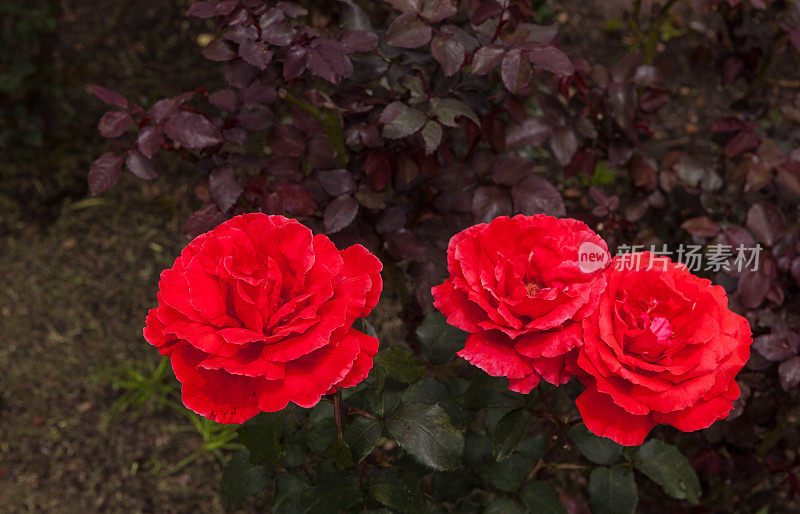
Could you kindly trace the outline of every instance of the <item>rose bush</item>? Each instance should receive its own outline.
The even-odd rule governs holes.
[[[580,348],[577,363],[581,371],[580,380],[587,386],[576,402],[586,427],[593,432],[625,445],[640,445],[655,424],[667,423],[683,431],[700,430],[727,416],[741,392],[735,378],[750,356],[751,331],[747,320],[729,310],[725,289],[690,273],[686,266],[646,252],[616,256],[606,271],[607,289],[601,294],[597,311],[582,323],[584,344]]]
[[[575,350],[581,343],[580,322],[592,313],[606,284],[601,265],[586,271],[580,264],[580,249],[586,245],[602,254],[601,264],[609,259],[606,243],[582,222],[572,219],[559,219],[545,215],[500,217],[487,224],[475,225],[454,236],[448,246],[448,280],[433,288],[434,306],[444,314],[450,324],[470,333],[465,348],[457,354],[493,376],[508,377],[510,390],[529,393],[543,378],[553,384],[566,383],[571,377],[569,369],[576,356]]]
[[[359,244],[339,251],[325,235],[316,235],[294,219],[255,213],[237,216],[193,240],[175,261],[173,267],[164,271],[159,282],[158,307],[149,311],[143,336],[170,359],[176,376],[182,384],[182,400],[189,409],[220,423],[241,423],[262,411],[279,411],[291,402],[303,407],[313,407],[323,395],[359,383],[368,375],[379,341],[352,328],[353,321],[370,313],[377,302],[382,288],[380,261]]]

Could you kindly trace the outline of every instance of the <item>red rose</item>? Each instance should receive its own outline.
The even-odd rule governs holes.
[[[161,274],[158,298],[159,306],[148,313],[143,336],[164,355],[170,356],[173,369],[182,386],[182,400],[188,408],[219,423],[241,423],[261,411],[279,411],[291,402],[303,407],[315,406],[321,396],[358,383],[368,376],[379,341],[350,327],[355,320],[368,314],[377,303],[382,287],[380,260],[358,244],[340,252],[325,235],[315,235],[296,220],[261,214],[245,214],[234,218],[191,241],[172,266]]]
[[[448,323],[471,333],[458,355],[492,375],[509,377],[509,389],[524,393],[530,392],[542,378],[554,384],[565,383],[571,378],[566,367],[576,354],[573,350],[581,344],[579,323],[594,311],[605,282],[602,270],[609,260],[606,243],[583,223],[573,219],[559,219],[544,215],[500,217],[487,224],[474,225],[450,239],[448,251],[448,269],[451,275],[443,284],[433,288],[434,306],[446,316]]]
[[[586,375],[578,375],[587,388],[577,400],[577,405],[588,429],[598,435],[610,438],[623,445],[640,445],[650,430],[658,423],[667,423],[683,431],[702,429],[727,416],[740,392],[734,377],[748,360],[752,337],[747,320],[729,310],[723,288],[691,274],[685,265],[672,263],[668,258],[654,256],[648,252],[616,256],[606,272],[608,285],[594,314],[583,322],[584,343],[579,352],[578,365]]]

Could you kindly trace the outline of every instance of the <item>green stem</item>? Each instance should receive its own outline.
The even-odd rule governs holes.
[[[306,103],[294,96],[287,90],[283,89],[280,93],[280,96],[296,107],[300,108],[322,124],[325,133],[334,151],[339,166],[343,168],[347,166],[348,160],[348,154],[346,146],[345,137],[341,125],[338,114],[334,111],[326,109],[321,109]]]

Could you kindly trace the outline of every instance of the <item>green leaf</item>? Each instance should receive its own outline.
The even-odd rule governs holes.
[[[458,123],[455,121],[458,116],[464,116],[480,126],[480,120],[472,109],[466,104],[458,100],[451,98],[433,98],[430,103],[431,111],[439,120],[444,125],[450,127],[458,127]]]
[[[483,511],[483,514],[525,514],[525,509],[520,504],[508,498],[501,497],[497,497],[487,503]]]
[[[500,462],[491,461],[485,462],[476,467],[476,471],[485,482],[501,490],[509,492],[517,491],[525,481],[534,464],[526,458],[519,454],[515,454],[505,460]]]
[[[474,410],[485,408],[488,406],[493,407],[502,406],[515,407],[519,406],[518,402],[509,396],[508,384],[508,380],[504,378],[500,378],[491,376],[481,370],[477,370],[473,379],[462,396],[461,400],[466,408]]]
[[[638,502],[638,494],[634,476],[632,472],[625,474],[621,467],[597,467],[591,472],[589,484],[589,503],[593,514],[621,514],[634,513]]]
[[[304,474],[283,473],[278,475],[275,481],[275,491],[273,511],[282,513],[291,514],[297,513],[302,514],[304,511],[300,504],[299,499],[302,493],[310,488],[309,483],[303,478]]]
[[[272,413],[263,412],[244,422],[237,431],[240,440],[250,452],[250,461],[257,464],[268,463],[274,465],[279,465],[281,460],[282,448],[279,440],[281,429],[287,410]]]
[[[466,465],[475,468],[479,467],[491,454],[491,442],[488,436],[482,433],[474,432],[468,432],[465,437],[465,448],[463,456],[463,460]]]
[[[376,394],[368,394],[367,397],[368,403],[371,410],[380,417],[384,417],[398,405],[400,401],[400,393],[392,391],[384,390]]]
[[[443,364],[456,358],[456,352],[464,348],[467,333],[447,324],[444,316],[439,311],[431,311],[424,319],[415,332],[419,342],[422,356],[433,364]]]
[[[358,479],[355,475],[328,474],[317,478],[317,487],[307,490],[301,495],[300,500],[303,507],[308,514],[325,514],[343,511],[358,503],[363,498]]]
[[[379,121],[384,124],[382,132],[383,136],[390,139],[395,139],[409,136],[421,129],[427,120],[426,114],[417,109],[411,107],[401,102],[396,101],[388,105],[383,111],[380,116]]]
[[[425,368],[422,362],[407,350],[399,347],[393,347],[380,352],[374,357],[374,362],[385,370],[388,376],[397,381],[405,383],[412,383],[418,380],[423,376]]]
[[[576,445],[579,450],[587,459],[596,464],[607,465],[613,464],[617,462],[622,454],[623,447],[610,439],[594,435],[582,423],[570,429],[567,433],[568,438]]]
[[[253,465],[250,461],[250,453],[246,450],[242,450],[231,457],[223,471],[221,479],[221,491],[223,503],[226,509],[233,511],[240,510],[246,497],[255,494],[264,488],[269,482],[269,475],[263,466]]]
[[[394,469],[378,469],[371,477],[368,494],[382,504],[398,512],[410,514],[424,514],[428,511],[421,492],[418,487],[412,487]]]
[[[436,498],[442,501],[451,502],[457,502],[461,499],[467,497],[472,489],[478,484],[474,474],[462,468],[452,472],[447,472],[439,471],[434,473],[431,478],[431,491]]]
[[[549,483],[542,481],[528,482],[522,489],[520,493],[520,498],[533,514],[566,514],[566,508],[561,504],[558,492]]]
[[[373,337],[377,338],[378,336],[377,332],[373,325],[365,318],[361,318],[357,321],[360,325],[360,331],[365,334]]]
[[[346,441],[342,438],[337,438],[325,452],[324,455],[333,460],[339,470],[344,470],[354,466],[354,460],[350,449]]]
[[[322,455],[331,444],[333,444],[337,437],[337,431],[335,423],[333,419],[325,419],[312,425],[306,430],[307,436],[307,443],[312,452],[318,455]]]
[[[464,449],[464,437],[463,432],[453,426],[447,413],[438,403],[433,405],[416,402],[410,403],[402,403],[386,418],[386,427],[389,434],[397,440],[398,444],[416,458],[421,463],[435,470],[452,470],[459,466]]]
[[[676,499],[686,499],[693,504],[698,504],[701,493],[701,487],[697,475],[687,459],[676,447],[662,442],[656,439],[652,439],[640,447],[634,461],[635,467],[649,478],[661,486],[666,493]]]
[[[358,417],[350,425],[346,427],[343,434],[344,438],[352,453],[352,458],[356,463],[361,461],[369,455],[377,444],[381,436],[383,428],[382,423],[378,420],[374,420],[362,417]]]
[[[500,461],[506,459],[514,452],[518,445],[525,437],[531,425],[532,419],[530,414],[524,409],[520,408],[512,411],[507,414],[500,420],[495,429],[492,442],[493,452],[493,456],[496,461]]]

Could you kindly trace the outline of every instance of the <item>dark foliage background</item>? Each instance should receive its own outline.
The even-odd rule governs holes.
[[[797,389],[800,378],[798,200],[800,196],[800,79],[800,8],[795,2],[714,0],[602,2],[605,25],[591,32],[593,8],[576,3],[476,0],[273,2],[236,0],[195,3],[186,13],[209,66],[178,90],[149,83],[124,88],[98,77],[87,90],[107,105],[97,128],[111,142],[89,170],[88,187],[97,196],[120,182],[127,192],[141,178],[172,206],[189,206],[182,233],[190,238],[241,212],[260,211],[294,217],[343,246],[358,242],[373,250],[385,264],[383,301],[390,313],[372,320],[383,344],[370,381],[343,395],[343,432],[339,436],[331,404],[258,417],[237,429],[243,451],[226,455],[220,491],[226,507],[269,505],[277,512],[333,509],[480,512],[604,512],[747,511],[792,512],[798,510]],[[503,214],[540,212],[583,219],[614,247],[621,245],[762,245],[758,273],[700,272],[728,289],[732,308],[748,317],[755,335],[753,357],[738,378],[744,392],[730,418],[698,433],[684,434],[662,426],[641,449],[622,449],[583,430],[573,403],[580,386],[574,384],[525,396],[507,392],[506,385],[453,358],[465,337],[432,311],[430,289],[445,276],[445,248],[452,233]],[[80,84],[80,67],[52,71],[47,63],[0,67],[0,103],[16,107],[0,145],[54,145],[44,134],[40,94],[60,95],[41,84]],[[42,12],[5,14],[15,28],[7,37],[47,42],[49,5]],[[174,57],[164,54],[152,66],[167,66],[159,79],[167,81]],[[45,50],[38,43],[22,55],[34,64]],[[79,195],[73,181],[54,195]],[[54,127],[83,112],[67,110]],[[235,446],[232,432],[218,447]]]

